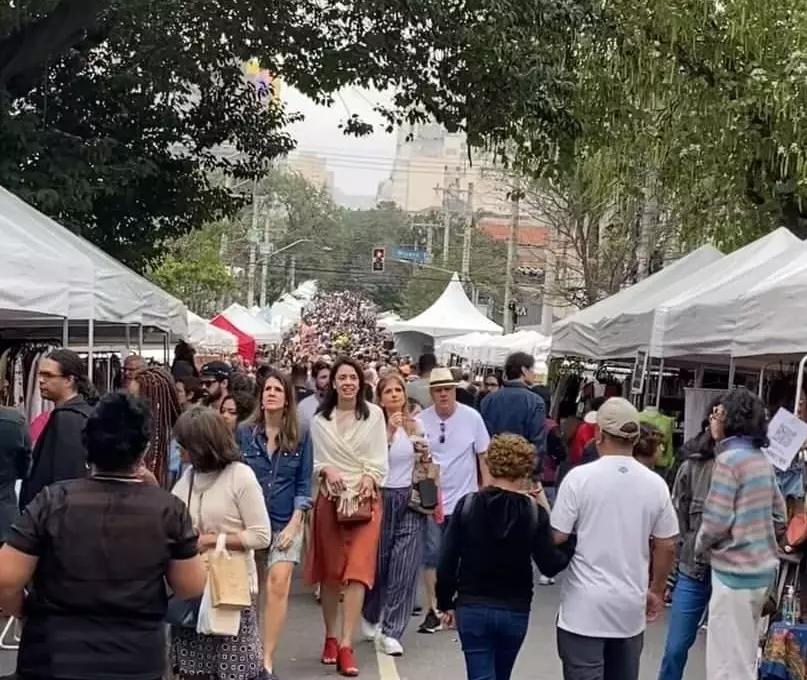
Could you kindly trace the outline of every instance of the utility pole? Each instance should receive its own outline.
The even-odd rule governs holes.
[[[509,309],[512,297],[513,273],[516,245],[520,216],[520,200],[521,186],[520,179],[517,175],[514,179],[511,198],[511,219],[507,243],[507,253],[505,279],[503,320],[504,333],[513,333],[513,312]]]
[[[290,292],[294,291],[296,287],[296,255],[291,255],[290,260],[290,278],[289,282],[290,286]]]
[[[258,179],[253,180],[252,205],[252,213],[251,228],[249,237],[250,245],[247,274],[248,282],[247,306],[250,310],[253,307],[255,298],[255,284],[257,245],[257,236],[259,212],[258,189]]]
[[[260,308],[266,307],[267,301],[268,269],[268,262],[271,251],[270,234],[270,221],[271,211],[267,210],[264,220],[263,243],[261,251],[261,274],[260,297]]]
[[[463,245],[461,271],[463,282],[467,282],[469,278],[472,233],[474,217],[473,200],[474,184],[470,182],[467,189],[467,219],[464,230],[463,237]]]
[[[450,227],[451,217],[447,203],[447,190],[444,190],[443,199],[443,224],[444,234],[442,258],[442,263],[444,267],[447,267],[449,258],[450,238]]]

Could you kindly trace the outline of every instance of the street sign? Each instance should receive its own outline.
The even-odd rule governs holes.
[[[386,249],[385,247],[374,247],[372,253],[372,263],[371,268],[373,272],[381,273],[384,272],[385,265]]]
[[[393,251],[393,257],[395,260],[412,262],[419,264],[424,264],[428,263],[428,254],[426,249],[421,248],[414,246],[396,246]]]

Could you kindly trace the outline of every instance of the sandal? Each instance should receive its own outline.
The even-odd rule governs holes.
[[[348,647],[343,647],[338,649],[337,664],[337,670],[340,675],[347,677],[355,677],[359,675],[359,670],[356,664],[352,649]]]
[[[321,664],[331,665],[336,664],[339,650],[337,639],[332,637],[326,637],[321,659]]]

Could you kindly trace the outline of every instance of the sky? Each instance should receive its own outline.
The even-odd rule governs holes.
[[[344,89],[337,96],[333,107],[320,106],[293,88],[286,86],[282,95],[288,111],[302,113],[306,119],[289,127],[289,132],[297,141],[298,151],[315,153],[327,159],[329,170],[334,173],[334,186],[345,194],[375,196],[380,182],[388,178],[395,154],[395,135],[385,133],[381,124],[382,118],[371,109],[376,101],[387,103],[388,99],[384,93],[353,87]],[[352,114],[358,114],[364,121],[377,126],[378,131],[369,136],[361,138],[344,136],[338,124]]]

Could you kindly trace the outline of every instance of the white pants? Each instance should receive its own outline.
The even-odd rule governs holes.
[[[722,583],[718,575],[712,574],[712,593],[709,605],[709,612],[706,657],[706,680],[757,680],[757,655],[759,640],[758,627],[765,598],[768,588],[744,589],[732,589]]]

